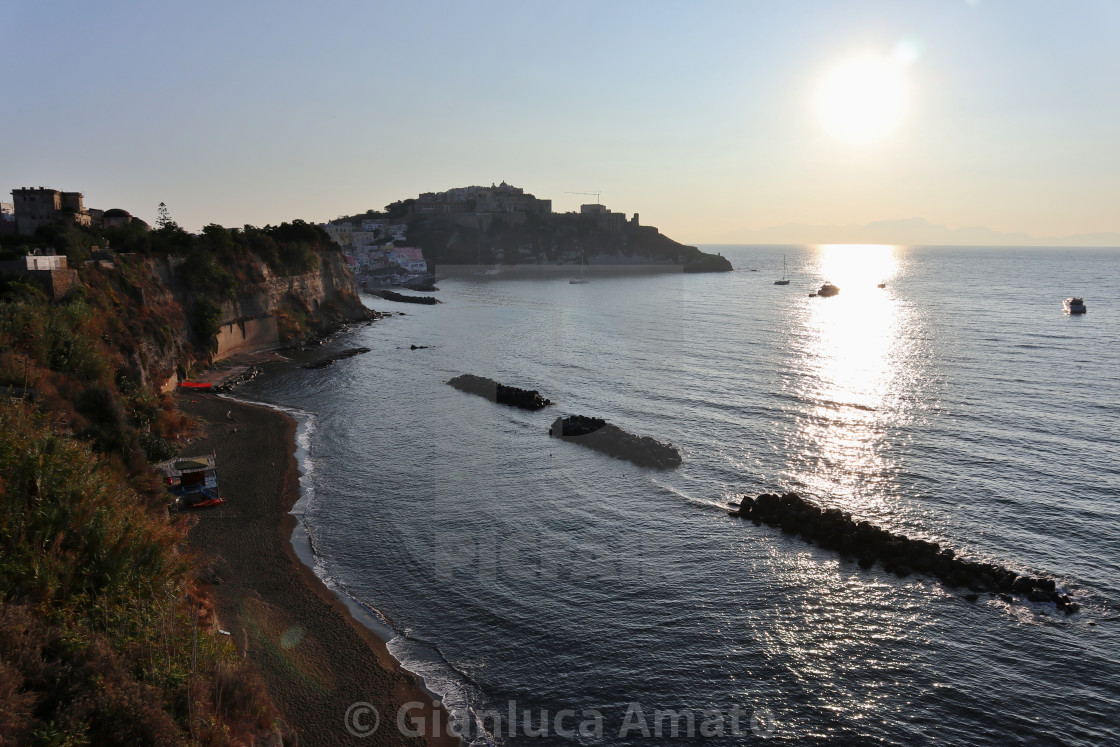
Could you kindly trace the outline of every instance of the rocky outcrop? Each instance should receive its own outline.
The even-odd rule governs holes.
[[[543,397],[535,390],[528,390],[507,386],[488,378],[467,374],[463,374],[446,382],[458,390],[478,395],[497,403],[510,405],[528,410],[539,410],[552,404],[551,400]]]
[[[438,299],[428,296],[412,296],[401,294],[390,290],[380,289],[370,291],[372,294],[387,300],[399,302],[432,305],[440,303]]]
[[[1007,602],[1017,595],[1030,601],[1052,603],[1067,615],[1078,612],[1079,605],[1057,590],[1054,580],[1020,575],[998,565],[958,558],[952,549],[942,548],[936,543],[907,537],[875,526],[865,521],[856,521],[847,513],[835,508],[823,509],[794,493],[776,494],[765,493],[756,497],[742,496],[738,509],[729,513],[754,522],[780,528],[784,533],[799,536],[807,541],[856,559],[860,567],[866,570],[878,563],[887,571],[901,577],[919,573],[936,578],[949,588],[967,588],[966,598],[975,602],[979,593],[999,594]]]
[[[362,354],[370,352],[370,348],[366,347],[358,347],[344,350],[331,356],[318,359],[302,365],[301,367],[305,369],[320,369],[328,367],[332,365],[337,361],[342,360]]]
[[[440,290],[434,283],[435,279],[434,276],[429,275],[410,280],[403,283],[403,287],[410,290],[422,292],[432,292]]]
[[[729,260],[721,255],[704,254],[692,261],[686,263],[683,267],[683,273],[728,272],[734,269]]]
[[[583,416],[571,416],[556,418],[549,431],[550,436],[573,441],[616,458],[627,460],[641,466],[663,469],[670,469],[679,466],[682,460],[678,450],[670,444],[660,442],[650,437],[630,434],[602,419]]]
[[[408,223],[409,243],[422,247],[425,259],[442,273],[449,267],[485,265],[513,270],[545,265],[570,265],[564,272],[569,272],[583,260],[599,269],[612,265],[619,271],[629,267],[639,272],[647,272],[652,267],[667,265],[675,271],[706,272],[731,270],[731,265],[723,258],[706,254],[696,247],[679,243],[660,233],[655,227],[640,225],[636,215],[629,221],[617,213],[578,214],[574,213],[478,213],[472,210],[468,213],[411,214]]]

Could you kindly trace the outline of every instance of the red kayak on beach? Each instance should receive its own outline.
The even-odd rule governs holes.
[[[197,389],[210,389],[213,385],[209,382],[198,382],[182,381],[177,385],[182,388]]]

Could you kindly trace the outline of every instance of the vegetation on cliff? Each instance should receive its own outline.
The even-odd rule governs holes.
[[[242,663],[236,649],[209,625],[207,602],[196,592],[191,560],[183,552],[184,528],[151,511],[150,500],[132,488],[127,478],[86,443],[65,433],[31,405],[11,400],[0,403],[0,516],[0,743],[57,745],[112,744],[238,744],[271,727],[276,714],[258,677]]]
[[[80,281],[55,300],[27,276],[0,276],[0,744],[245,744],[273,729],[277,716],[261,682],[227,638],[218,634],[211,607],[197,580],[198,564],[186,550],[186,520],[168,515],[166,490],[148,463],[176,456],[178,437],[192,427],[159,387],[177,367],[183,373],[209,357],[217,324],[230,301],[256,291],[267,278],[327,271],[327,257],[338,252],[319,228],[298,221],[274,227],[231,229],[208,225],[200,234],[186,233],[168,218],[150,233],[130,226],[99,231],[64,225],[44,228],[34,237],[4,236],[0,253],[17,257],[26,249],[47,247],[66,254]],[[284,308],[291,310],[291,335],[310,334],[316,321],[330,311],[292,297]]]
[[[214,339],[224,316],[242,300],[261,293],[270,281],[288,277],[324,275],[329,264],[342,267],[341,253],[321,227],[298,220],[262,228],[250,226],[228,229],[211,223],[196,234],[187,233],[164,213],[158,228],[149,231],[134,223],[115,228],[95,229],[66,224],[42,226],[34,236],[0,235],[0,259],[13,259],[32,249],[48,249],[66,255],[70,267],[77,270],[84,289],[79,289],[109,325],[105,336],[129,362],[130,369],[141,379],[150,374],[157,382],[165,380],[177,370],[182,377],[213,353]],[[344,320],[365,314],[354,288],[342,299],[328,299],[321,304],[288,292],[274,312],[283,341],[311,337]],[[35,287],[22,278],[0,278],[3,288],[24,288],[33,293]]]

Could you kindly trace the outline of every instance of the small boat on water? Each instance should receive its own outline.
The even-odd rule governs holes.
[[[1073,297],[1063,300],[1063,306],[1067,314],[1083,314],[1087,311],[1085,303],[1081,297]]]
[[[788,273],[786,263],[786,258],[783,254],[783,272],[782,279],[774,281],[774,285],[787,285],[791,282],[788,277]]]
[[[880,289],[884,289],[886,288],[886,284],[885,282],[881,282],[876,286]]]
[[[571,277],[569,281],[570,284],[586,284],[590,281],[585,277],[584,270],[584,260],[582,252],[581,254],[581,263],[580,267],[581,271],[579,277]]]
[[[828,297],[836,295],[841,291],[838,287],[826,281],[817,292],[817,296]]]

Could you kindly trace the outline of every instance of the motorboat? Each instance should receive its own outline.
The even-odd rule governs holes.
[[[1064,300],[1063,304],[1065,311],[1069,314],[1083,314],[1087,311],[1085,303],[1081,297],[1072,297]]]
[[[836,295],[840,292],[840,289],[836,286],[829,282],[825,282],[817,292],[817,295],[823,297],[828,297]]]

